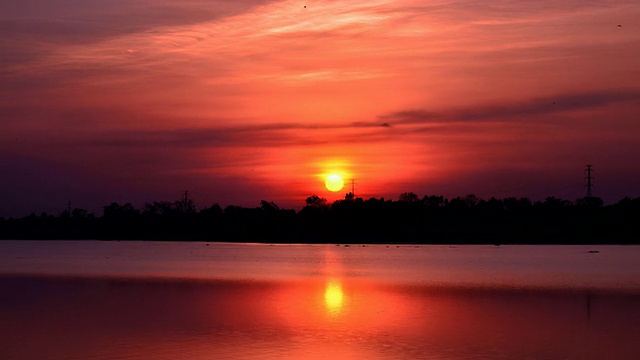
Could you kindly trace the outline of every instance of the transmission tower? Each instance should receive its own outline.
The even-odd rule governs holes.
[[[592,175],[592,171],[594,173],[593,166],[588,164],[586,167],[585,171],[586,175],[585,178],[587,182],[586,186],[587,188],[587,197],[592,197],[592,191],[594,179]]]
[[[181,200],[182,205],[180,205],[184,208],[181,210],[187,212],[194,211],[195,211],[195,205],[193,201],[189,196],[189,192],[184,190],[184,194]]]

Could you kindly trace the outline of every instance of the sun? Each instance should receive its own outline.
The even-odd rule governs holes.
[[[341,176],[336,174],[332,174],[327,177],[325,181],[325,185],[328,190],[332,192],[336,192],[342,190],[343,186],[344,186],[344,182]]]

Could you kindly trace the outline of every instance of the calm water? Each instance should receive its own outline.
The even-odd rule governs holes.
[[[339,246],[124,242],[26,242],[0,241],[0,359],[419,359],[640,359],[640,247],[594,246]]]

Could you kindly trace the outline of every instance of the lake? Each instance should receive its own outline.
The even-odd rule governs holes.
[[[542,246],[284,245],[172,242],[31,241],[0,241],[0,359],[439,359],[640,359],[640,246]]]

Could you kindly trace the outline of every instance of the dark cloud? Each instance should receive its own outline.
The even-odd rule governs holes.
[[[206,128],[186,128],[162,130],[130,130],[103,132],[90,136],[82,142],[92,146],[109,147],[134,148],[142,147],[169,148],[182,148],[186,149],[224,147],[273,147],[308,146],[339,143],[344,142],[359,142],[376,141],[380,138],[371,139],[369,135],[358,131],[368,129],[375,130],[391,126],[375,122],[330,123],[277,123]],[[230,122],[225,120],[211,121],[215,123],[221,123]],[[161,122],[170,122],[176,119],[164,120]]]
[[[240,147],[283,147],[300,145],[305,146],[326,144],[338,142],[336,138],[323,135],[318,131],[332,129],[332,127],[322,126],[282,124],[266,126],[226,127],[219,128],[131,131],[113,132],[100,134],[100,137],[90,143],[100,146],[134,148],[142,147],[173,148],[191,148]],[[310,130],[303,132],[299,132],[294,130]]]
[[[51,137],[46,142],[84,148],[118,148],[124,151],[136,151],[133,149],[155,149],[159,151],[217,148],[301,147],[345,143],[365,143],[392,140],[398,136],[429,134],[436,136],[447,134],[453,135],[487,130],[483,128],[469,128],[471,123],[481,126],[486,122],[503,122],[517,126],[527,124],[539,127],[549,123],[548,119],[554,114],[585,110],[640,99],[640,91],[629,89],[552,96],[514,103],[451,110],[439,113],[422,110],[408,110],[381,116],[379,121],[358,121],[346,123],[308,123],[280,122],[252,125],[238,125],[198,128],[191,127],[166,129],[130,129],[97,131],[91,127],[101,124],[154,122],[159,123],[175,123],[181,119],[143,114],[91,109],[45,113],[36,109],[15,108],[5,107],[2,112],[8,121],[12,119],[42,118],[49,122],[68,124],[65,132],[69,136]],[[210,119],[210,123],[227,124],[234,122],[229,119]],[[505,128],[506,124],[501,127],[502,131],[513,132],[519,129]],[[523,121],[535,117],[535,122]],[[53,136],[56,130],[47,130]]]
[[[381,116],[380,119],[391,124],[410,124],[456,122],[516,121],[547,115],[591,109],[625,102],[640,101],[640,89],[617,89],[580,93],[562,94],[554,96],[543,97],[525,101],[464,108],[441,112],[434,112],[422,109],[404,110]]]

